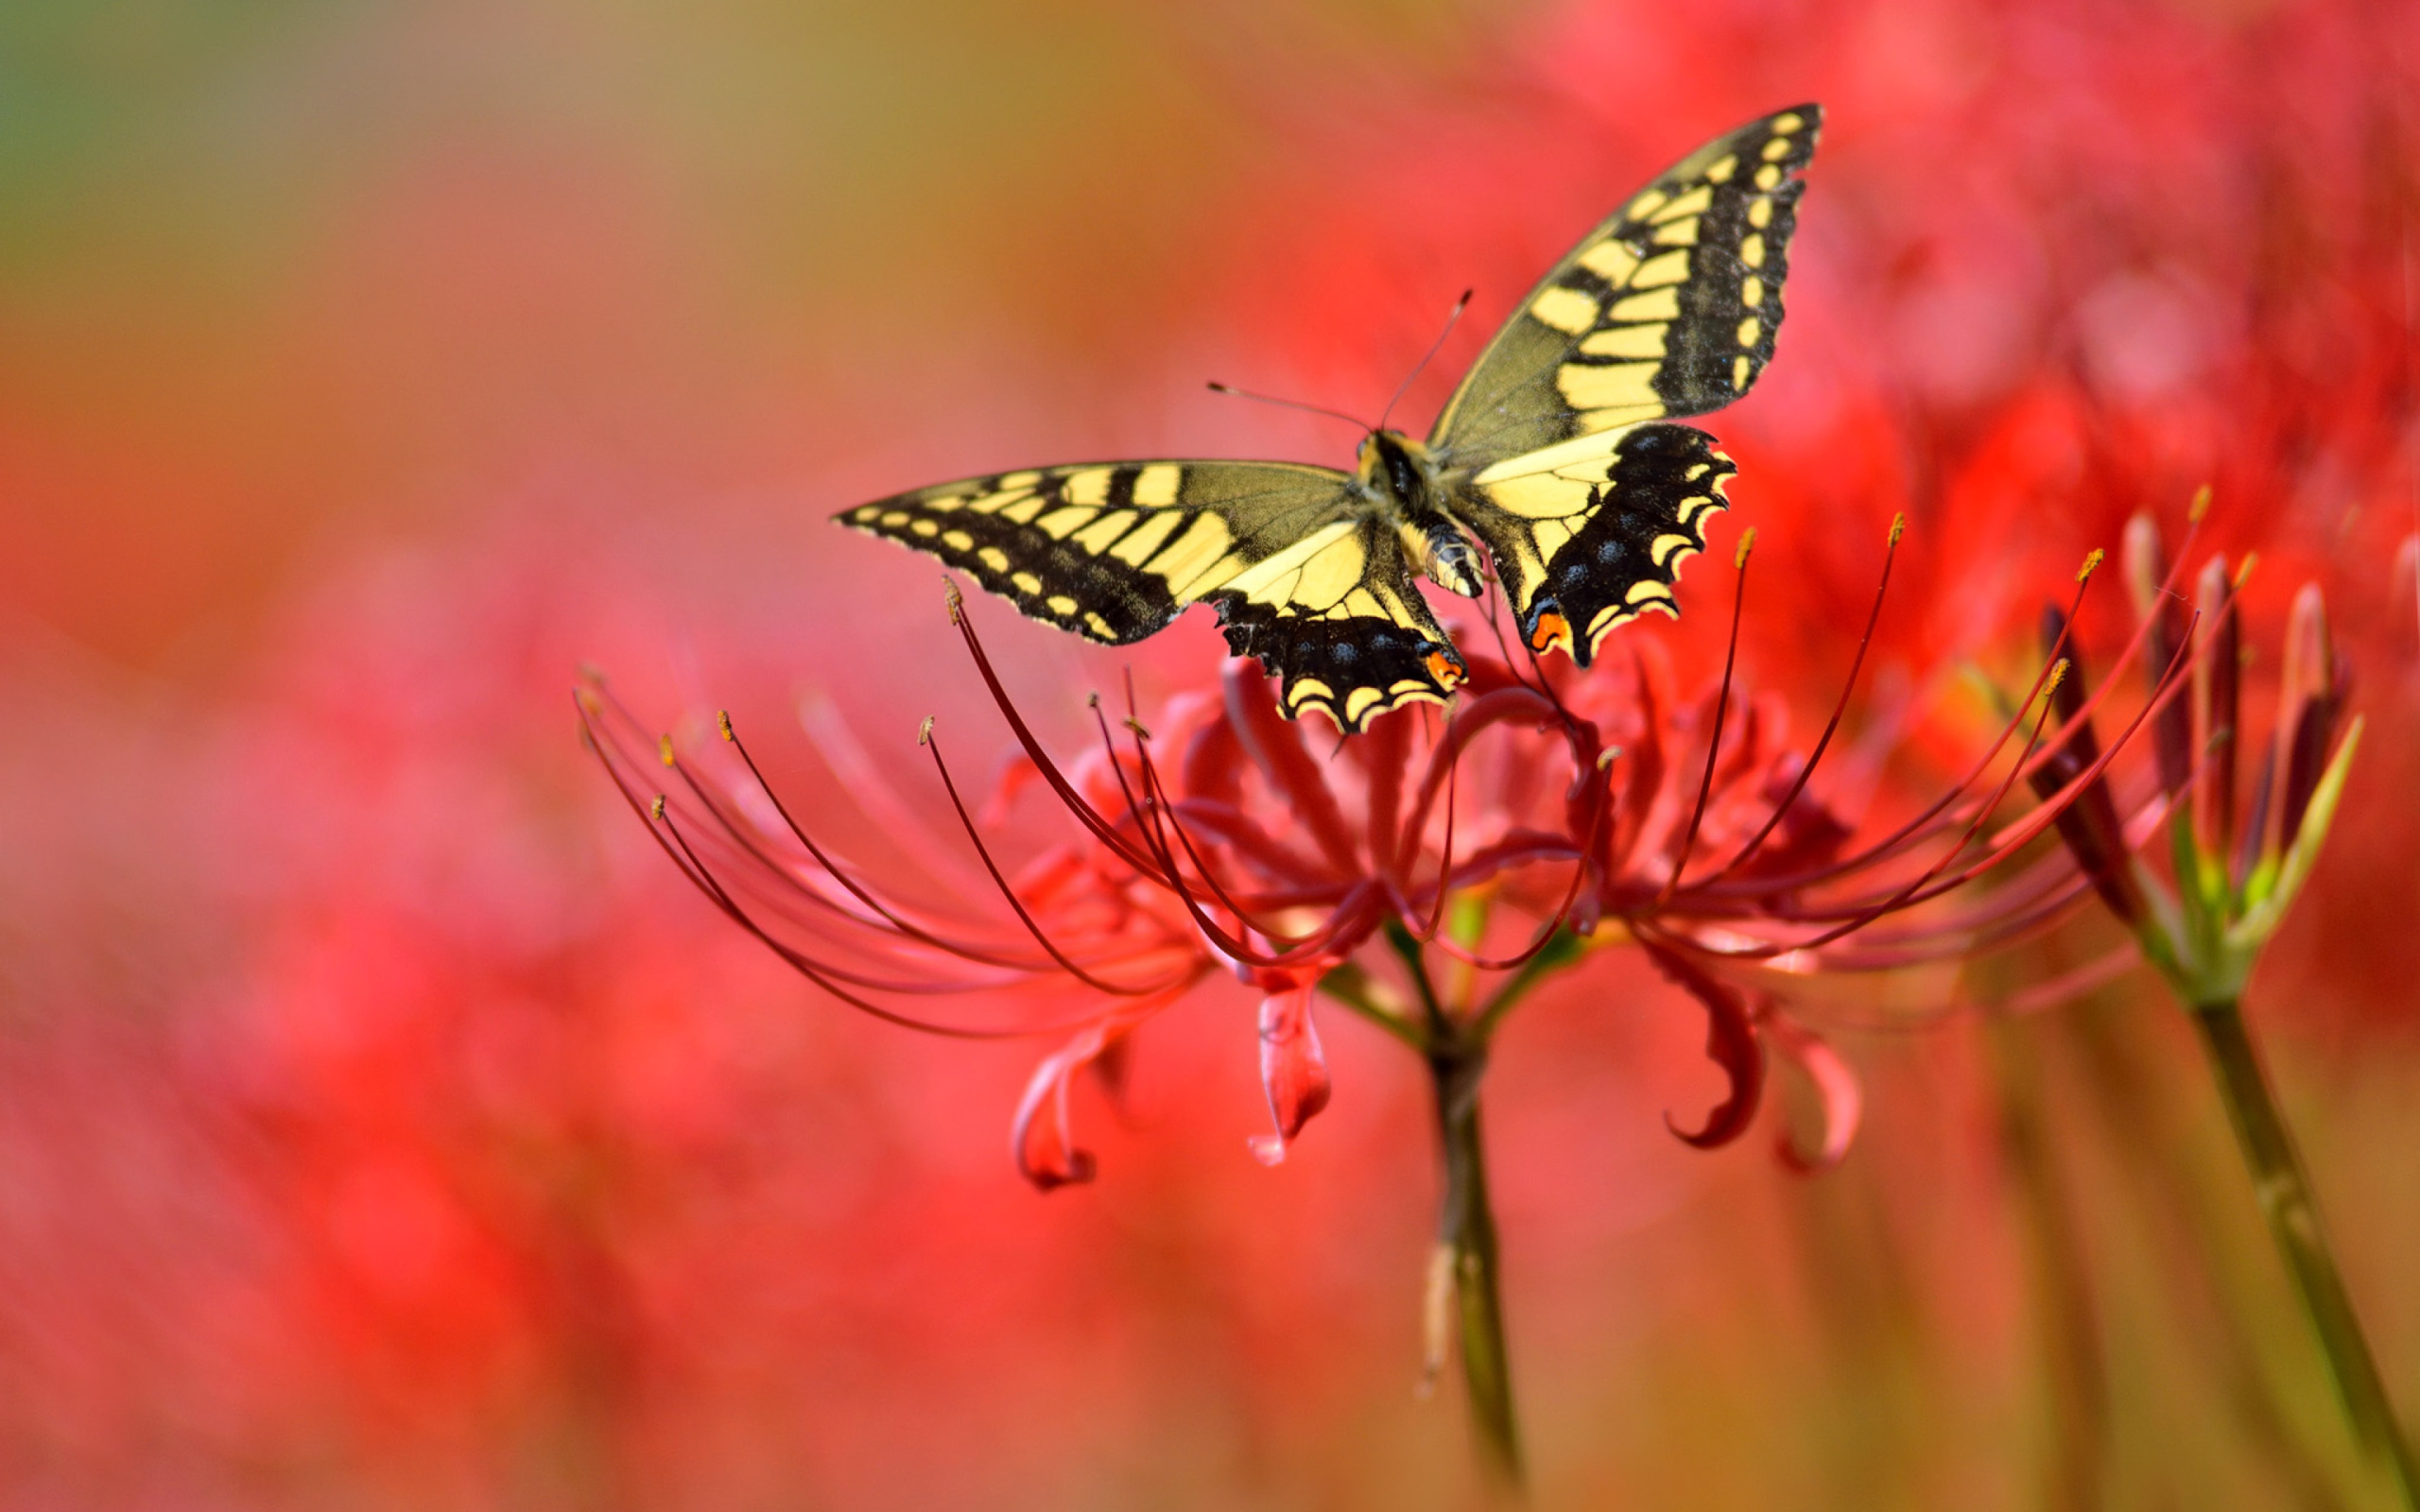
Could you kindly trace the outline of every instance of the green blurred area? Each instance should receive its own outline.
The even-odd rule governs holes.
[[[675,498],[798,477],[849,426],[905,424],[908,396],[949,380],[974,354],[1010,352],[1028,369],[1131,368],[1197,302],[1232,186],[1270,169],[1280,125],[1327,80],[1445,70],[1475,34],[1473,7],[1443,3],[1246,4],[1210,9],[1097,3],[888,5],[260,4],[27,0],[0,9],[0,513],[19,548],[0,569],[0,592],[20,610],[116,658],[156,663],[202,628],[254,610],[313,541],[368,525],[413,528],[482,507],[550,459],[602,455]]]

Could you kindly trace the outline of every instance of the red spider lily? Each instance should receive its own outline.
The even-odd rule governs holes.
[[[2178,661],[2118,742],[2079,761],[2098,697],[2058,697],[2059,729],[2044,739],[2066,673],[2062,632],[2019,711],[1965,776],[1902,824],[1867,836],[1809,790],[1838,731],[1888,593],[1888,558],[1858,652],[1824,731],[1805,756],[1789,748],[1782,703],[1739,689],[1733,656],[1703,699],[1677,698],[1668,667],[1642,647],[1625,676],[1471,657],[1471,684],[1449,717],[1390,717],[1322,760],[1253,668],[1231,662],[1215,690],[1180,695],[1150,728],[1130,713],[1121,735],[1095,707],[1102,744],[1073,765],[1052,758],[1006,692],[954,588],[949,612],[1022,752],[1017,786],[1040,780],[1082,833],[1008,875],[963,800],[929,719],[920,735],[977,868],[923,879],[925,893],[960,899],[995,892],[1005,915],[983,922],[917,902],[842,856],[773,793],[725,716],[721,763],[656,737],[594,682],[579,697],[588,740],[673,862],[722,911],[830,994],[888,1021],[959,1038],[1071,1034],[1036,1073],[1014,1122],[1019,1169],[1044,1190],[1094,1174],[1069,1130],[1068,1088],[1088,1065],[1114,1074],[1127,1036],[1220,964],[1260,989],[1261,1070],[1275,1132],[1253,1144],[1272,1163],[1331,1095],[1311,1002],[1321,987],[1429,1056],[1478,1046],[1533,982],[1602,946],[1632,941],[1709,1014],[1709,1055],[1731,1081],[1727,1097],[1685,1141],[1710,1149],[1744,1133],[1758,1108],[1768,1042],[1810,1074],[1832,1115],[1822,1158],[1837,1159],[1854,1117],[1853,1083],[1813,1032],[1781,1016],[1787,983],[1813,972],[1882,970],[1966,955],[2041,929],[2095,883],[2096,873],[2053,852],[1979,900],[1935,907],[2106,794],[2100,776],[2126,738],[2181,685]],[[1027,1003],[1033,1012],[975,1024],[900,1005],[938,994]],[[869,814],[896,815],[906,803],[859,762],[835,760]],[[1403,960],[1406,982],[1386,986],[1353,958],[1381,935]],[[1994,832],[1990,826],[2021,779],[2042,794],[2035,811]],[[1441,997],[1424,962],[1432,954],[1453,989]],[[1473,991],[1481,973],[1501,978],[1491,995]]]
[[[2163,564],[2162,541],[2151,517],[2137,514],[2128,524],[2125,567],[2152,667],[2192,667],[2192,697],[2161,707],[2155,746],[2157,787],[2169,805],[2171,887],[2117,839],[2110,783],[2100,775],[2061,818],[2062,836],[2093,885],[2187,1009],[2201,1038],[2279,1256],[2300,1293],[2358,1440],[2396,1481],[2407,1503],[2420,1503],[2420,1462],[2404,1435],[2319,1216],[2314,1193],[2239,1008],[2250,974],[2308,878],[2336,815],[2363,728],[2360,717],[2344,725],[2351,679],[2331,644],[2321,590],[2307,583],[2292,601],[2275,695],[2273,727],[2243,811],[2237,805],[2245,718],[2238,593],[2253,564],[2213,556],[2198,576],[2199,619],[2186,627]],[[2095,738],[2088,718],[2073,717],[2064,754],[2070,768],[2091,757]],[[2065,636],[2066,622],[2051,610],[2045,632]]]
[[[1966,775],[1906,820],[1870,839],[1809,793],[1880,618],[1888,558],[1856,661],[1824,733],[1804,759],[1788,749],[1779,703],[1741,696],[1731,744],[1739,601],[1721,679],[1696,705],[1676,698],[1643,649],[1626,679],[1466,655],[1472,675],[1448,718],[1398,712],[1321,758],[1253,666],[1228,662],[1216,688],[1179,696],[1153,730],[1129,710],[1121,738],[1093,701],[1101,745],[1072,766],[1052,758],[1006,692],[954,586],[949,614],[1029,767],[1081,833],[1009,876],[969,812],[927,719],[920,737],[981,874],[938,885],[960,900],[988,885],[1008,916],[977,922],[876,884],[777,799],[724,716],[725,762],[655,739],[594,683],[578,699],[589,743],[670,858],[714,904],[825,991],[885,1020],[959,1037],[1070,1034],[1031,1078],[1013,1125],[1018,1168],[1045,1191],[1095,1174],[1070,1129],[1070,1084],[1088,1066],[1115,1084],[1129,1035],[1222,962],[1260,990],[1260,1070],[1274,1130],[1252,1147],[1273,1164],[1332,1093],[1312,1005],[1322,991],[1415,1050],[1431,1074],[1444,1185],[1428,1309],[1431,1373],[1442,1361],[1446,1320],[1458,1317],[1468,1399],[1486,1464],[1508,1480],[1521,1475],[1479,1122],[1479,1091],[1495,1029],[1538,980],[1626,940],[1706,1010],[1709,1056],[1730,1081],[1726,1098],[1682,1141],[1710,1149],[1743,1134],[1760,1104],[1768,1042],[1805,1071],[1825,1103],[1827,1129],[1813,1154],[1783,1151],[1802,1170],[1839,1160],[1857,1124],[1856,1082],[1812,1031],[1784,1016],[1776,986],[1817,972],[1880,969],[1971,954],[2044,926],[2093,884],[2090,873],[2055,850],[1975,902],[1942,901],[2017,858],[2052,824],[2067,824],[2133,732],[2181,688],[2188,659],[2169,662],[2149,702],[2107,750],[2083,754],[2096,696],[2063,698],[2065,623],[2021,707]],[[1011,1022],[943,1021],[895,1005],[935,993],[1039,999],[1040,1010]],[[1986,833],[2020,778],[2046,794],[2031,814]],[[1398,961],[1391,979],[1356,958],[1381,936]],[[860,805],[891,808],[887,784],[863,773]],[[672,781],[646,798],[649,747]],[[1743,590],[1752,534],[1736,558]]]
[[[2070,730],[2034,781],[2038,787],[2093,773],[2056,823],[2084,877],[2189,1005],[2232,1002],[2305,882],[2332,820],[2362,728],[2359,717],[2345,727],[2350,674],[2332,649],[2321,591],[2307,583],[2293,600],[2275,697],[2274,727],[2241,814],[2238,802],[2244,710],[2238,592],[2253,564],[2248,558],[2231,572],[2223,555],[2211,557],[2198,576],[2195,614],[2189,625],[2154,522],[2140,513],[2127,526],[2125,569],[2149,668],[2155,683],[2173,684],[2189,668],[2189,696],[2160,698],[2154,723],[2154,806],[2168,815],[2173,890],[2138,858],[2118,818],[2118,805],[2076,675],[2061,690]],[[2042,627],[2046,639],[2064,641],[2067,617],[2048,608]],[[2196,523],[2208,503],[2205,490],[2193,508]]]
[[[1090,1178],[1093,1161],[1069,1138],[1065,1088],[1074,1073],[1115,1055],[1127,1031],[1187,992],[1212,966],[1211,957],[1163,894],[1117,873],[1111,859],[1132,843],[1117,837],[1104,853],[1066,847],[1039,858],[1012,880],[1003,874],[959,799],[928,720],[922,735],[982,871],[931,861],[918,880],[925,897],[962,898],[989,885],[1006,900],[1011,919],[975,923],[912,896],[908,885],[879,884],[802,824],[766,782],[726,715],[718,724],[734,760],[717,765],[681,755],[669,736],[654,740],[594,678],[577,699],[586,739],[669,856],[717,907],[829,994],[888,1022],[956,1039],[997,1039],[1075,1031],[1075,1039],[1043,1064],[1017,1114],[1013,1145],[1020,1170],[1042,1189]],[[908,806],[837,728],[826,727],[818,746],[876,827],[899,824]],[[1035,1003],[1041,1012],[986,1023],[946,1022],[901,1004],[943,995],[977,997],[992,1005]],[[1053,1018],[1047,987],[1070,982],[1106,1005]],[[646,749],[650,746],[673,783],[651,799]],[[1086,811],[1105,797],[1091,772],[1092,801],[1070,784],[1062,795]]]

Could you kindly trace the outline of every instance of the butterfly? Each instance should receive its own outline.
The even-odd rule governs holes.
[[[1668,421],[1724,407],[1749,391],[1774,352],[1789,239],[1823,115],[1809,103],[1772,113],[1708,143],[1640,191],[1551,269],[1481,352],[1424,441],[1381,427],[1362,439],[1354,472],[1270,460],[1159,460],[1071,465],[1011,472],[922,489],[843,510],[835,522],[933,554],[1032,617],[1105,644],[1125,644],[1161,630],[1196,601],[1214,605],[1230,648],[1283,679],[1280,702],[1288,718],[1315,709],[1351,734],[1383,712],[1412,702],[1443,703],[1468,676],[1466,663],[1421,594],[1416,578],[1477,598],[1492,571],[1530,650],[1561,650],[1584,668],[1614,628],[1651,609],[1678,616],[1671,591],[1683,560],[1699,550],[1735,467],[1704,432]]]

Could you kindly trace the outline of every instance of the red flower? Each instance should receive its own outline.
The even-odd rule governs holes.
[[[981,876],[875,879],[818,837],[834,816],[804,822],[773,793],[725,717],[726,761],[653,738],[596,684],[579,695],[588,737],[668,855],[717,906],[831,995],[892,1022],[959,1038],[1068,1034],[1037,1071],[1013,1123],[1019,1169],[1045,1190],[1094,1174],[1070,1129],[1069,1085],[1087,1066],[1112,1072],[1128,1035],[1220,964],[1258,989],[1262,1074],[1275,1132],[1253,1148],[1273,1162],[1331,1095],[1312,1004],[1321,988],[1422,1050],[1485,1037],[1537,978],[1628,941],[1708,1012],[1709,1054],[1732,1083],[1724,1102],[1683,1139],[1709,1148],[1737,1138],[1756,1114],[1769,1042],[1808,1072],[1833,1113],[1823,1154],[1836,1160],[1854,1116],[1854,1087],[1813,1032],[1782,1017],[1787,984],[1813,972],[1887,969],[1972,954],[2042,927],[2092,885],[2093,872],[2053,853],[1983,898],[1948,900],[2104,795],[2108,752],[2077,759],[2097,699],[2060,702],[2063,727],[2043,742],[2066,668],[2058,644],[2017,713],[1965,777],[1903,821],[1870,834],[1811,791],[1866,652],[1861,645],[1829,725],[1805,756],[1789,747],[1781,702],[1745,695],[1732,667],[1698,700],[1676,697],[1668,667],[1642,642],[1627,668],[1598,673],[1470,655],[1471,681],[1449,716],[1400,713],[1321,754],[1307,727],[1286,720],[1258,669],[1229,662],[1215,687],[1178,696],[1150,727],[1130,712],[1118,732],[1095,705],[1101,745],[1072,765],[1052,758],[1008,696],[955,590],[949,611],[1021,749],[1003,797],[1040,781],[1080,833],[1009,876],[966,806],[929,719],[921,738]],[[859,763],[826,756],[875,826],[906,803]],[[981,922],[908,901],[994,892],[1000,912]],[[1989,828],[2014,785],[2031,777],[2045,803],[1996,833]],[[1356,956],[1381,935],[1403,963],[1403,984],[1383,984]],[[978,1022],[906,1005],[941,993],[996,1005]],[[1461,985],[1444,1002],[1423,963],[1432,958]],[[650,798],[649,747],[673,780]],[[1887,565],[1866,627],[1870,645],[1889,585]]]

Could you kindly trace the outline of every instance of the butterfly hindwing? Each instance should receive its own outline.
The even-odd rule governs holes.
[[[1482,469],[1461,485],[1452,507],[1486,542],[1526,643],[1540,652],[1557,645],[1584,668],[1611,629],[1651,609],[1676,614],[1671,591],[1684,559],[1705,547],[1705,523],[1724,506],[1723,488],[1736,468],[1703,431],[1677,424],[1652,422],[1577,438]]]
[[[1357,732],[1375,714],[1415,700],[1441,703],[1467,675],[1466,666],[1416,588],[1400,533],[1381,519],[1367,514],[1334,522],[1249,570],[1212,594],[1233,655],[1257,657],[1267,670],[1284,677],[1281,704],[1288,718],[1316,708],[1347,732]]]
[[[1796,207],[1823,119],[1820,108],[1810,103],[1764,117],[1712,142],[1662,176],[1581,242],[1528,297],[1478,358],[1439,420],[1429,444],[1446,463],[1476,468],[1578,437],[1646,421],[1705,413],[1744,396],[1772,354]]]
[[[1184,608],[1245,569],[1317,528],[1344,506],[1346,478],[1331,470],[1294,464],[1215,461],[1151,461],[1036,469],[940,485],[858,507],[836,517],[838,523],[939,557],[1031,617],[1109,644],[1130,644],[1167,627]]]

